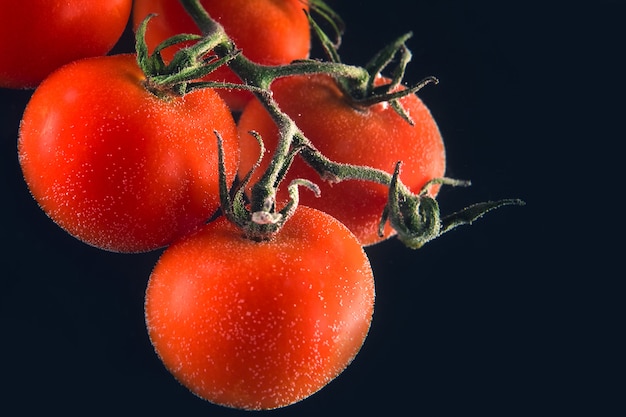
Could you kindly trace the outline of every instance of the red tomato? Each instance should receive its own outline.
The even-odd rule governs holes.
[[[391,173],[399,160],[403,161],[400,179],[408,188],[417,193],[431,179],[443,176],[445,169],[445,150],[439,130],[430,112],[417,96],[411,94],[399,100],[415,123],[413,127],[398,115],[388,103],[380,103],[367,108],[354,108],[329,76],[323,75],[289,77],[275,81],[272,86],[274,97],[280,106],[294,121],[318,150],[333,161],[377,168]],[[383,209],[387,201],[388,187],[364,181],[347,181],[332,183],[320,180],[319,175],[298,157],[284,180],[285,186],[294,178],[305,178],[317,183],[321,190],[321,198],[316,198],[312,193],[300,192],[300,203],[325,211],[345,224],[365,246],[379,242],[378,227]],[[257,141],[245,138],[246,132],[253,130],[261,134],[268,153],[274,149],[277,139],[277,129],[273,121],[260,103],[254,99],[244,110],[238,123],[242,148],[240,172],[246,172],[257,159],[260,151]],[[259,177],[270,161],[267,155],[255,177]],[[278,195],[279,199],[287,200],[287,189],[283,186]],[[384,237],[392,236],[393,230],[387,225]],[[436,195],[439,187],[433,187],[430,194]]]
[[[310,50],[310,33],[308,20],[303,11],[308,9],[308,3],[301,0],[202,0],[201,3],[211,16],[219,22],[247,58],[259,64],[272,65],[285,64],[297,59],[307,58]],[[133,8],[133,19],[135,27],[150,13],[158,14],[149,23],[146,35],[146,41],[150,50],[167,38],[180,33],[200,33],[196,25],[186,12],[178,0],[135,0]],[[235,90],[218,90],[233,110],[241,110],[247,101],[253,97],[251,93]],[[223,67],[211,73],[207,79],[237,83],[241,83],[238,77],[227,68]],[[164,59],[171,59],[176,48],[170,48],[163,53]]]
[[[375,297],[373,277],[369,262],[357,240],[341,223],[323,212],[301,206],[272,240],[257,242],[243,238],[241,231],[223,217],[207,225],[198,232],[171,245],[162,255],[151,275],[146,292],[145,313],[150,338],[157,353],[167,368],[180,382],[197,395],[216,404],[243,409],[270,409],[285,406],[301,400],[316,392],[341,373],[359,351],[369,330]]]
[[[0,0],[0,87],[19,88],[32,88],[39,84],[49,73],[67,63],[82,58],[103,55],[110,51],[123,33],[130,16],[132,0],[94,0],[90,1],[78,0],[41,0],[19,1]]]
[[[19,159],[25,179],[35,199],[49,216],[64,229],[82,241],[107,250],[125,252],[148,251],[168,244],[176,237],[197,229],[219,207],[217,142],[214,129],[221,133],[226,147],[226,166],[229,177],[233,179],[238,161],[238,138],[232,114],[214,90],[196,91],[181,97],[158,98],[143,87],[144,77],[132,54],[84,59],[68,64],[52,74],[35,91],[25,111],[21,125],[18,147]]]

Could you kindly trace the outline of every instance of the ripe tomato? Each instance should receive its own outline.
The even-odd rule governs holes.
[[[202,0],[201,3],[211,16],[219,22],[247,58],[260,64],[271,65],[285,64],[294,60],[308,57],[310,46],[310,33],[308,20],[303,11],[309,8],[307,2],[300,0]],[[135,0],[133,8],[133,20],[135,27],[150,13],[158,14],[149,23],[146,35],[146,42],[150,50],[167,38],[180,33],[200,33],[196,25],[186,12],[178,0]],[[253,97],[251,93],[237,90],[218,90],[233,110],[241,110],[247,101]],[[222,67],[210,74],[208,79],[233,83],[241,83],[240,79],[226,67]],[[164,51],[163,55],[166,60],[172,58],[176,47]]]
[[[403,160],[401,180],[412,192],[419,192],[428,180],[443,176],[445,169],[445,154],[443,142],[437,126],[428,109],[416,95],[405,96],[400,101],[414,122],[413,126],[400,117],[388,103],[381,103],[365,108],[354,108],[330,77],[325,75],[289,77],[275,81],[272,86],[274,97],[280,106],[294,121],[318,150],[333,161],[371,167],[392,172],[397,161]],[[320,180],[319,175],[298,157],[288,173],[284,185],[296,178],[305,178],[317,183],[321,190],[321,197],[317,198],[311,193],[301,193],[301,204],[324,210],[345,224],[365,246],[379,242],[378,227],[383,210],[387,201],[388,187],[370,182],[349,180],[337,183],[331,183]],[[260,151],[257,141],[245,138],[246,132],[253,130],[261,134],[268,153],[274,149],[277,139],[277,129],[273,121],[260,103],[255,100],[249,103],[242,113],[238,125],[242,139],[241,172],[247,172],[257,159]],[[266,157],[255,178],[259,177],[268,164],[270,157]],[[278,195],[279,199],[287,200],[287,191],[283,186]],[[392,236],[393,231],[387,224],[384,237]],[[431,187],[432,196],[438,191],[438,187]]]
[[[47,214],[64,229],[82,241],[107,250],[125,252],[148,251],[168,244],[176,237],[196,229],[219,207],[217,142],[214,129],[221,133],[226,147],[226,166],[229,177],[233,179],[238,161],[238,141],[235,123],[229,110],[214,90],[195,91],[182,97],[159,98],[143,88],[144,76],[132,55],[117,55],[85,59],[68,64],[52,74],[35,91],[23,115],[18,145],[19,159],[25,179],[33,196]]]
[[[243,409],[270,409],[285,406],[301,400],[316,392],[342,372],[360,350],[370,326],[375,295],[373,277],[369,262],[359,243],[346,227],[325,213],[300,205],[295,213],[272,240],[259,242],[243,238],[241,231],[223,217],[207,225],[198,232],[171,245],[163,254],[154,269],[147,286],[145,308],[147,328],[154,348],[166,367],[180,382],[197,395],[216,404]]]
[[[128,22],[132,4],[132,0],[95,0],[91,1],[77,0],[40,0],[18,1],[0,0],[0,87],[19,88],[32,88],[41,82],[49,73],[63,65],[77,59],[107,54],[120,38]]]

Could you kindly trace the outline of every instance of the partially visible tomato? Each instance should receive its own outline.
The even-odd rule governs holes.
[[[369,330],[373,310],[375,293],[372,271],[368,260],[359,243],[346,227],[325,213],[299,205],[295,213],[272,240],[259,242],[245,239],[240,230],[223,217],[207,225],[198,232],[171,245],[163,254],[152,272],[146,292],[145,310],[147,327],[152,344],[168,370],[185,386],[197,395],[216,404],[243,409],[271,409],[285,406],[301,400],[316,392],[342,372],[359,351]]]
[[[300,0],[201,0],[202,5],[214,19],[220,23],[245,56],[256,63],[268,65],[286,64],[294,60],[308,57],[310,49],[310,32],[308,20],[303,10],[309,10],[308,2]],[[146,34],[146,42],[150,50],[169,37],[182,33],[199,33],[198,28],[186,12],[178,0],[135,0],[133,8],[133,20],[135,27],[150,13],[158,14],[150,21]],[[233,110],[239,110],[253,97],[251,93],[237,90],[219,90],[221,94]],[[240,79],[225,66],[211,73],[207,79],[234,83],[241,83]],[[164,58],[169,61],[176,50],[176,46],[163,51]]]
[[[213,130],[218,131],[224,139],[227,172],[230,179],[234,178],[239,154],[236,126],[228,107],[214,90],[198,90],[183,96],[157,97],[144,88],[145,78],[132,54],[84,59],[68,64],[52,74],[35,91],[23,115],[18,145],[19,159],[25,179],[34,197],[44,211],[66,231],[88,244],[111,251],[128,252],[148,251],[169,244],[173,239],[194,230],[206,221],[219,206],[217,140]]]
[[[132,4],[132,0],[94,0],[90,1],[78,0],[40,0],[18,1],[0,0],[0,87],[19,88],[33,88],[54,70],[69,62],[82,58],[103,55],[110,51],[121,36],[128,22]]]
[[[329,76],[323,75],[289,77],[277,80],[272,85],[273,96],[280,106],[294,121],[318,150],[333,161],[376,168],[392,173],[397,161],[403,161],[400,179],[413,192],[418,193],[428,180],[444,176],[445,166],[445,152],[441,134],[429,110],[417,96],[412,94],[402,98],[400,102],[414,122],[413,126],[399,116],[388,103],[381,103],[365,108],[354,107]],[[299,158],[296,158],[284,182],[286,186],[294,178],[305,178],[317,183],[321,190],[321,197],[317,198],[311,193],[301,193],[300,203],[325,211],[345,224],[365,246],[379,242],[378,227],[382,213],[387,201],[388,190],[386,186],[369,182],[349,180],[337,183],[322,181],[317,173]],[[242,139],[241,172],[247,172],[257,159],[260,150],[257,141],[245,138],[249,131],[254,130],[261,134],[268,154],[254,178],[258,178],[269,162],[269,156],[275,147],[278,135],[276,125],[260,103],[256,99],[248,104],[242,113],[238,125]],[[284,185],[279,191],[278,199],[287,200],[287,191]],[[387,224],[385,238],[395,234]],[[430,191],[434,197],[439,187],[433,187]]]

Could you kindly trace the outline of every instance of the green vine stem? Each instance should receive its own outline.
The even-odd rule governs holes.
[[[388,220],[401,240],[409,247],[416,248],[459,225],[470,223],[489,211],[501,206],[523,204],[521,200],[509,199],[473,205],[441,219],[437,202],[426,191],[433,183],[456,186],[468,186],[470,182],[444,178],[431,180],[420,193],[414,194],[399,181],[400,163],[398,163],[393,174],[369,167],[344,164],[331,161],[318,151],[290,117],[283,112],[273,98],[270,87],[274,80],[292,75],[315,74],[322,73],[333,77],[347,96],[352,98],[354,107],[366,106],[385,100],[409,123],[413,122],[399,104],[398,99],[414,93],[428,84],[438,82],[434,77],[428,77],[412,88],[398,89],[411,56],[405,44],[411,34],[403,35],[377,54],[364,68],[341,63],[337,51],[340,40],[341,22],[335,19],[332,25],[338,37],[335,41],[330,40],[311,18],[311,23],[329,57],[329,61],[303,60],[280,66],[259,65],[246,58],[227,35],[219,23],[212,19],[198,0],[180,0],[202,33],[195,46],[186,49],[167,66],[159,62],[159,48],[156,52],[157,63],[146,66],[153,72],[152,82],[174,85],[171,89],[181,94],[198,88],[215,87],[244,88],[253,92],[271,115],[279,129],[279,141],[268,167],[252,187],[250,205],[246,206],[243,191],[249,180],[250,174],[245,177],[234,192],[228,189],[225,177],[221,172],[221,195],[224,214],[252,239],[261,240],[269,238],[281,228],[296,208],[298,201],[298,187],[303,186],[318,194],[317,186],[305,180],[297,180],[288,185],[291,201],[283,207],[276,207],[276,190],[294,158],[298,155],[316,170],[323,180],[335,182],[347,180],[366,180],[386,185],[390,187],[388,203],[381,217],[381,229]],[[227,65],[244,82],[240,85],[196,81],[198,75],[206,74],[219,65]],[[396,58],[399,63],[393,72],[390,84],[374,87],[374,78]],[[322,7],[322,16],[336,18],[329,8]],[[182,35],[166,42],[170,44],[182,40],[189,40],[188,35]],[[140,40],[138,40],[138,54],[146,58]],[[216,131],[222,161],[221,139]],[[262,144],[262,138],[251,132],[254,137]],[[313,5],[322,4],[321,0],[315,0]],[[209,58],[204,57],[211,50]]]

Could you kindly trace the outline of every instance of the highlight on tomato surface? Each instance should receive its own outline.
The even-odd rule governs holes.
[[[1,0],[0,5],[0,87],[17,88],[34,88],[49,74],[65,64],[81,58],[104,55],[109,52],[120,38],[127,24],[131,12],[132,0],[94,0],[90,1],[78,0],[43,0],[15,1]]]
[[[165,246],[175,239],[197,229],[219,208],[217,145],[214,132],[219,131],[228,150],[225,164],[228,177],[233,180],[239,159],[238,137],[234,120],[227,106],[213,89],[203,89],[180,96],[172,94],[158,97],[145,87],[146,77],[139,67],[135,56],[130,54],[92,58],[76,61],[61,68],[45,80],[35,91],[25,110],[20,128],[18,146],[19,160],[25,180],[33,196],[48,216],[69,233],[84,242],[102,249],[120,252],[144,252]]]
[[[154,348],[168,370],[185,386],[200,397],[223,406],[254,410],[283,407],[301,400],[321,389],[343,371],[358,353],[368,333],[373,312],[375,292],[371,266],[359,242],[345,226],[326,213],[300,205],[294,215],[271,240],[256,242],[243,236],[240,229],[223,217],[207,225],[196,233],[178,241],[165,250],[153,271],[146,292],[145,310],[148,332]]]

